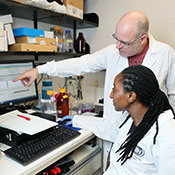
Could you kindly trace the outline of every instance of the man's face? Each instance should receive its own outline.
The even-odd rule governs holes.
[[[116,27],[116,28],[115,32],[113,36],[115,39],[116,43],[116,47],[119,51],[120,55],[126,57],[134,56],[138,54],[142,51],[143,47],[142,36],[138,36],[138,30],[135,24],[135,23],[130,24],[125,22],[119,22]]]
[[[133,37],[129,36],[129,37],[126,35],[121,35],[117,33],[115,33],[114,36],[116,40],[116,48],[118,49],[121,56],[128,57],[136,55],[140,53],[142,46],[140,39],[141,38],[135,37]]]

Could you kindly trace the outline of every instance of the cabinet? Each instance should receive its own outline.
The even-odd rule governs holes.
[[[12,14],[13,17],[23,18],[24,19],[32,20],[34,24],[34,28],[38,28],[38,22],[42,22],[60,26],[67,27],[73,29],[73,34],[74,40],[75,42],[76,34],[76,30],[79,29],[87,28],[98,27],[98,16],[95,14],[84,14],[84,19],[80,19],[63,14],[57,13],[49,10],[43,9],[20,3],[9,0],[0,0],[0,14],[3,15],[8,14]],[[39,55],[54,55],[59,56],[74,57],[79,56],[82,54],[74,53],[51,53],[41,52],[37,53],[33,52],[0,52],[1,55],[33,55],[35,56],[35,60],[37,60]]]

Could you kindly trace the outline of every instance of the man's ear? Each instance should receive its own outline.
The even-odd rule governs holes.
[[[130,92],[129,94],[128,103],[132,103],[136,101],[137,97],[136,93],[134,92]]]
[[[144,44],[147,40],[148,36],[146,34],[142,36],[141,39],[142,44]]]

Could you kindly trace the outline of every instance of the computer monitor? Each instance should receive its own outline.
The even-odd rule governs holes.
[[[13,82],[11,81],[16,78],[27,70],[32,69],[34,66],[34,61],[32,60],[23,60],[25,61],[19,60],[9,60],[5,61],[0,61],[0,108],[12,107],[16,104],[22,103],[38,99],[37,86],[35,81],[30,87],[26,87],[22,85],[21,81]]]

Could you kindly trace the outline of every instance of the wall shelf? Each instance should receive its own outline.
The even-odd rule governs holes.
[[[20,3],[9,0],[0,0],[0,12],[2,15],[11,13],[13,16],[14,17],[22,18],[31,20],[39,22],[43,22],[66,27],[72,28],[76,27],[76,29],[98,27],[98,21],[97,23],[90,21],[77,18],[69,16],[65,14],[58,13],[48,10],[43,9]],[[85,14],[85,18],[87,14]]]
[[[73,36],[74,42],[75,44],[76,36],[76,30],[78,29],[89,28],[98,27],[98,16],[94,13],[88,14],[84,14],[84,19],[75,18],[65,14],[58,13],[48,10],[32,6],[9,0],[0,0],[0,13],[1,15],[12,14],[13,17],[17,17],[18,18],[32,20],[34,23],[34,28],[38,28],[38,22],[42,22],[55,25],[71,28],[73,29]],[[37,52],[39,53],[33,52],[0,52],[0,55],[8,56],[13,55],[33,55],[35,56],[35,60],[38,60],[38,56],[43,55],[47,55],[51,56],[53,55],[58,56],[73,57],[77,57],[82,55],[84,54],[74,53],[63,53],[43,52]]]

